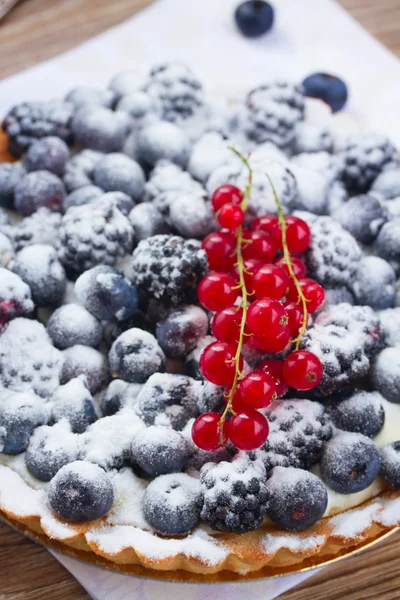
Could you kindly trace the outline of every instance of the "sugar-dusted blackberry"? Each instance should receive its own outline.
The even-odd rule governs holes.
[[[311,233],[311,244],[306,256],[309,277],[314,278],[322,285],[327,287],[350,286],[354,278],[362,253],[354,237],[333,219],[329,217],[322,216],[316,217],[310,225]]]
[[[35,213],[19,222],[14,225],[11,232],[13,244],[17,252],[26,247],[35,244],[47,244],[56,247],[58,243],[60,226],[62,217],[60,213],[55,213],[46,208],[39,208]]]
[[[151,172],[149,180],[145,183],[145,200],[152,201],[167,192],[188,190],[195,191],[204,191],[201,185],[191,177],[191,175],[176,164],[167,160],[160,160]]]
[[[217,386],[209,381],[204,381],[204,383],[202,386],[197,400],[200,413],[213,412],[221,412],[225,408],[226,400],[226,392],[225,388],[221,386]]]
[[[91,105],[87,105],[79,109],[72,118],[71,127],[76,140],[83,147],[102,152],[119,152],[129,131],[129,116],[121,112],[115,112],[105,107]]]
[[[396,347],[391,348],[386,348],[379,354],[373,367],[371,378],[375,388],[390,402],[395,403],[400,403],[400,396],[399,391],[400,387],[400,348]]]
[[[352,290],[357,304],[370,306],[375,310],[381,310],[393,307],[395,302],[396,294],[396,273],[390,263],[379,257],[375,256],[365,256],[359,263],[355,278],[352,284]]]
[[[383,447],[380,452],[381,468],[380,474],[387,483],[393,488],[399,490],[400,488],[400,441],[395,441]]]
[[[119,377],[125,381],[132,383],[143,383],[147,381],[151,375],[164,370],[165,364],[165,356],[154,336],[150,333],[138,328],[131,328],[121,334],[114,342],[111,347],[109,355],[110,368],[114,377]]]
[[[30,439],[29,443],[25,456],[25,460],[28,470],[38,479],[42,481],[50,481],[63,466],[77,460],[79,456],[79,449],[78,436],[72,433],[69,423],[65,419],[51,427],[44,425],[36,429]]]
[[[304,118],[304,95],[301,87],[282,81],[278,81],[261,85],[249,92],[246,101],[246,117],[244,125],[245,132],[250,140],[259,143],[270,141],[280,147],[288,146],[295,137],[295,125]]]
[[[344,494],[356,493],[365,489],[372,484],[379,473],[380,467],[380,457],[378,449],[374,444],[371,439],[359,433],[339,432],[326,444],[321,460],[321,474],[323,479],[332,490]]]
[[[372,186],[371,190],[378,193],[383,196],[387,200],[391,200],[400,197],[400,168],[392,168],[384,171],[377,177]]]
[[[3,432],[2,438],[0,444],[0,451],[5,453],[13,455],[22,453],[27,447],[30,438],[35,428],[46,423],[48,419],[48,412],[42,401],[31,391],[24,392],[13,394],[1,401],[0,408],[0,428]]]
[[[197,114],[204,104],[204,93],[200,82],[186,65],[178,62],[171,62],[169,63],[162,63],[153,67],[150,71],[148,81],[145,87],[148,94],[152,97],[158,100],[162,108],[162,115],[163,119],[180,124]]]
[[[125,406],[134,407],[137,403],[136,399],[141,388],[141,384],[132,383],[128,383],[120,379],[113,379],[108,386],[104,394],[102,401],[102,409],[105,416],[110,416],[115,414]]]
[[[138,432],[133,440],[131,448],[133,462],[137,465],[147,474],[153,476],[161,475],[169,473],[176,473],[182,470],[190,453],[190,449],[186,440],[182,434],[167,427],[161,426],[151,426]]]
[[[62,350],[77,344],[88,346],[95,348],[99,347],[102,337],[102,324],[85,308],[77,304],[71,303],[62,306],[55,310],[50,317],[47,326],[47,331],[56,347]]]
[[[65,190],[63,182],[54,174],[49,171],[43,170],[37,170],[29,173],[23,176],[17,184],[15,188],[15,195],[14,202],[16,210],[24,217],[29,216],[40,208],[44,207],[54,212],[60,211],[65,195]]]
[[[150,97],[150,95],[142,91],[137,91],[123,96],[118,103],[115,110],[124,112],[128,114],[131,120],[132,129],[134,133],[153,122],[160,119],[162,115],[162,109],[159,101],[155,98]]]
[[[181,237],[170,235],[157,235],[140,242],[133,253],[132,268],[132,280],[144,297],[154,298],[172,306],[177,306],[183,303],[190,303],[196,299],[196,286],[207,271],[207,257],[205,252],[200,248],[200,244],[194,240],[185,240]]]
[[[167,160],[184,167],[188,160],[190,150],[189,139],[185,131],[180,128],[176,125],[167,121],[157,121],[146,126],[139,132],[137,142],[137,154],[139,162],[147,168],[153,168],[159,160]]]
[[[312,526],[323,517],[328,503],[328,495],[327,490],[320,478],[315,475],[304,470],[291,467],[285,468],[277,466],[273,469],[272,474],[266,484],[268,496],[267,514],[274,524],[285,530],[294,531],[300,531]]]
[[[33,311],[34,307],[30,288],[19,276],[4,268],[0,268],[0,333],[8,322],[17,317],[26,316],[30,315]]]
[[[381,135],[372,133],[364,133],[350,137],[341,153],[343,161],[342,179],[349,191],[353,193],[363,193],[369,190],[376,178],[386,169],[397,165],[398,161],[397,156],[397,151],[387,138]]]
[[[267,507],[268,496],[265,478],[265,469],[260,461],[250,462],[243,457],[232,462],[221,462],[217,464],[208,464],[203,467],[200,474],[201,489],[204,497],[204,502],[200,517],[215,530],[227,532],[243,533],[257,529],[263,521]]]
[[[137,413],[147,425],[167,425],[177,430],[182,430],[190,418],[198,416],[199,412],[197,401],[200,384],[196,381],[187,376],[167,373],[155,373],[149,378],[140,391],[137,398]]]
[[[187,355],[185,362],[184,368],[185,374],[197,380],[203,380],[203,376],[200,369],[199,364],[200,358],[202,353],[206,346],[216,341],[214,337],[209,335],[203,337],[199,340],[195,349]]]
[[[87,105],[96,106],[101,106],[107,108],[112,108],[115,102],[116,96],[112,90],[102,89],[86,86],[80,86],[75,88],[74,88],[69,92],[64,100],[74,105],[73,106],[77,109]]]
[[[383,405],[383,399],[380,393],[376,391],[370,392],[363,390],[353,390],[350,395],[346,394],[344,398],[340,398],[340,392],[338,398],[334,397],[328,407],[329,414],[335,426],[346,431],[360,433],[370,438],[374,438],[379,434],[383,427],[385,422],[385,413]]]
[[[332,429],[329,417],[321,403],[300,399],[291,399],[289,400],[279,400],[275,402],[267,409],[266,414],[270,427],[270,431],[266,443],[259,449],[251,452],[243,453],[248,455],[251,460],[262,460],[267,472],[277,466],[298,468],[308,470],[319,461],[325,444],[332,437]]]
[[[86,430],[88,426],[95,422],[97,418],[92,396],[86,384],[85,375],[72,379],[58,388],[52,398],[52,409],[51,413],[53,421],[58,422],[64,419],[68,421],[74,433],[82,433]]]
[[[14,198],[15,188],[26,172],[23,166],[18,163],[5,163],[0,164],[0,206],[11,210],[14,206]]]
[[[142,502],[142,506],[145,517],[150,526],[160,533],[166,535],[181,535],[189,533],[198,523],[202,504],[202,496],[199,480],[182,473],[174,473],[160,476],[153,480],[146,489]]]
[[[139,242],[142,240],[155,235],[164,234],[169,234],[171,230],[165,221],[164,217],[154,204],[149,202],[143,202],[136,205],[129,214],[129,220],[133,229],[135,241]]]
[[[387,309],[379,313],[381,327],[384,333],[386,345],[389,347],[400,347],[400,307],[396,306],[395,308]]]
[[[80,188],[93,184],[93,173],[96,165],[104,156],[104,153],[88,149],[84,149],[72,157],[67,163],[64,176],[64,183],[68,192],[72,192]]]
[[[43,306],[54,305],[61,301],[66,288],[66,277],[64,269],[58,259],[56,251],[51,245],[36,244],[24,248],[16,255],[15,259],[10,266],[13,272],[20,276],[23,281],[28,284],[31,290],[33,300],[36,305]]]
[[[60,378],[61,384],[65,384],[75,378],[83,375],[86,379],[87,387],[92,394],[96,394],[106,387],[110,379],[110,375],[108,362],[105,356],[97,350],[91,347],[77,344],[68,348],[63,351],[63,364],[61,369]]]
[[[209,325],[207,314],[201,308],[193,305],[183,306],[176,310],[170,313],[166,319],[158,323],[156,329],[156,338],[167,357],[172,358],[180,358],[184,357],[195,348],[199,339],[207,333]]]
[[[38,140],[32,143],[28,150],[23,156],[22,163],[27,171],[32,171],[45,170],[51,172],[60,177],[64,174],[66,164],[69,158],[69,150],[67,145],[60,137],[50,136]]]
[[[0,231],[0,267],[8,267],[8,266],[15,256],[12,241],[5,234]]]
[[[47,102],[35,102],[18,104],[11,109],[2,122],[3,130],[8,134],[8,149],[14,156],[18,157],[22,155],[36,139],[51,136],[55,136],[60,138],[69,144],[72,142],[73,137],[71,129],[71,121],[74,110],[73,105],[66,102],[54,101]]]
[[[371,244],[376,238],[381,228],[389,218],[388,211],[384,203],[377,195],[371,193],[363,195],[354,196],[346,202],[333,214],[334,218],[360,242],[364,244]]]
[[[48,491],[49,502],[52,509],[58,516],[69,522],[88,522],[105,516],[111,508],[114,501],[114,490],[111,481],[102,468],[89,462],[78,460],[62,467],[51,481]]]
[[[93,178],[95,185],[107,192],[116,191],[124,192],[134,200],[139,201],[142,197],[144,190],[145,176],[139,164],[124,154],[116,152],[107,155],[96,163],[93,173]]]
[[[377,255],[390,262],[395,269],[397,273],[400,271],[400,217],[397,217],[383,225],[377,237],[374,250]]]
[[[331,152],[333,145],[333,139],[331,134],[328,129],[319,124],[308,121],[298,121],[295,126],[295,137],[293,147],[295,154],[315,152]]]
[[[68,209],[74,206],[78,206],[89,203],[103,195],[104,193],[102,189],[94,185],[85,185],[77,189],[68,194],[64,199],[62,204],[63,212],[67,212]]]
[[[60,230],[59,252],[60,260],[67,270],[75,274],[79,274],[99,264],[114,266],[118,257],[123,256],[132,250],[133,240],[132,228],[127,218],[119,209],[115,200],[104,195],[87,205],[77,206],[69,209],[62,219]]]

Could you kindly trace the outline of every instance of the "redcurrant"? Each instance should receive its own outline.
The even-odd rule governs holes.
[[[221,310],[233,304],[238,296],[238,290],[234,289],[236,284],[233,278],[228,273],[211,272],[200,281],[198,288],[198,299],[203,306],[209,310],[214,311]]]
[[[243,198],[243,194],[240,189],[233,185],[227,184],[221,186],[215,190],[212,196],[211,202],[215,212],[218,212],[222,206],[228,203],[238,205],[242,202]]]
[[[242,253],[245,260],[252,258],[258,259],[268,263],[273,261],[277,252],[277,247],[271,235],[261,230],[251,231],[246,238],[249,243],[244,243]]]
[[[286,241],[289,252],[296,254],[300,254],[309,248],[311,241],[311,232],[309,226],[305,221],[294,216],[290,216],[285,218],[286,230]],[[275,242],[278,248],[282,250],[282,231],[280,226],[274,229],[273,234]]]
[[[236,261],[236,239],[230,232],[219,232],[211,233],[205,237],[202,243],[202,249],[206,252],[210,269],[215,270],[226,271],[232,268]]]
[[[291,264],[294,275],[298,279],[304,278],[306,275],[306,267],[303,261],[299,257],[292,255],[291,258]],[[290,276],[289,270],[285,259],[286,258],[282,257],[277,260],[275,264],[281,267],[285,271],[288,276]]]
[[[239,387],[236,387],[232,400],[232,405],[231,407],[233,412],[237,413],[247,409],[248,407],[243,401],[242,397],[240,393]],[[225,393],[225,398],[226,404],[228,403],[231,390],[231,388],[227,387]]]
[[[221,432],[220,423],[221,415],[215,412],[201,414],[194,422],[192,428],[192,438],[195,444],[200,448],[207,451],[212,451],[222,447],[221,440]],[[225,426],[224,428],[224,442],[226,443],[227,439],[225,435]]]
[[[269,431],[269,427],[268,422],[264,415],[254,409],[251,408],[238,413],[230,419],[227,429],[228,435],[232,442],[238,449],[245,450],[253,450],[258,448],[264,444],[267,438]]]
[[[215,338],[220,341],[232,343],[237,343],[240,336],[240,330],[243,313],[243,310],[235,306],[232,306],[216,313],[213,318],[212,323],[212,332]],[[249,333],[248,327],[245,327],[245,332]]]
[[[247,324],[252,333],[258,336],[271,335],[276,335],[287,328],[288,321],[288,317],[283,306],[279,301],[269,298],[263,298],[256,301],[250,305],[247,315]]]
[[[235,345],[223,342],[213,342],[203,350],[200,360],[200,370],[205,378],[216,385],[226,386],[232,384],[234,380],[236,371],[235,358],[237,348]],[[240,371],[243,367],[243,360],[240,356],[239,367]]]
[[[231,203],[227,203],[222,206],[218,214],[218,220],[221,226],[229,230],[234,230],[238,228],[243,222],[244,218],[244,213],[240,206]]]
[[[264,264],[262,260],[256,259],[249,259],[244,261],[244,279],[247,291],[250,295],[253,291],[253,277],[256,271]],[[236,265],[232,270],[232,275],[238,284],[240,280],[238,268]]]
[[[284,305],[288,316],[289,321],[288,323],[292,336],[297,336],[299,331],[303,323],[303,313],[302,306],[297,302],[289,302]]]
[[[266,216],[259,217],[254,220],[252,224],[252,230],[261,230],[273,235],[274,231],[279,225],[279,221],[277,216],[273,215],[264,215]]]
[[[276,386],[274,378],[269,374],[261,371],[259,372],[254,372],[246,375],[239,385],[240,394],[244,403],[249,407],[257,409],[261,408],[265,408],[270,405],[272,401],[276,399]]]
[[[288,324],[283,330],[278,333],[265,336],[254,336],[255,343],[260,349],[267,353],[272,354],[284,350],[288,344],[291,338],[291,332]]]
[[[323,368],[320,359],[312,352],[305,350],[297,350],[288,355],[285,360],[283,366],[283,374],[286,381],[289,385],[298,390],[305,391],[315,388],[321,381],[323,374]]]
[[[270,359],[263,362],[257,367],[257,371],[262,371],[269,374],[273,376],[275,381],[276,387],[276,392],[278,397],[283,397],[288,391],[289,387],[286,382],[283,375],[283,361],[276,359]]]
[[[325,298],[325,294],[324,290],[322,286],[312,279],[309,278],[299,279],[299,283],[302,288],[304,295],[307,300],[307,309],[308,313],[312,313],[316,311],[323,303]],[[298,302],[299,297],[298,292],[294,284],[292,284],[288,292],[287,296],[287,300],[291,301]]]
[[[260,298],[264,297],[268,297],[279,300],[286,294],[289,286],[289,278],[283,269],[277,265],[267,264],[258,269],[253,278],[253,287],[256,297]]]

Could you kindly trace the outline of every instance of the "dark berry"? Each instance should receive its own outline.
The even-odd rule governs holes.
[[[159,344],[168,358],[183,358],[188,354],[196,347],[199,340],[207,334],[209,324],[207,314],[200,308],[190,304],[170,313],[166,319],[158,323],[156,329],[156,337]]]
[[[248,0],[242,4],[239,5],[235,12],[235,21],[239,29],[244,36],[252,38],[261,36],[269,31],[272,27],[274,19],[274,12],[273,8],[269,3],[262,0]]]
[[[67,195],[64,199],[62,206],[65,213],[69,208],[75,206],[79,206],[84,204],[88,204],[103,195],[103,190],[97,186],[91,185],[87,185],[78,188]]]
[[[397,272],[400,270],[400,218],[396,218],[384,224],[379,233],[375,245],[375,254],[390,262]]]
[[[222,412],[222,410],[225,406],[226,400],[225,392],[225,388],[221,386],[217,386],[209,381],[205,381],[201,388],[200,393],[198,397],[198,405],[200,413],[215,412]]]
[[[386,348],[379,354],[373,367],[372,378],[374,386],[389,402],[396,403],[400,403],[400,396],[399,392],[400,388],[400,348],[395,347],[393,348]]]
[[[400,489],[400,441],[395,441],[395,442],[388,444],[382,448],[380,452],[381,464],[381,475],[386,482],[394,489]]]
[[[164,218],[160,211],[150,202],[143,202],[136,205],[129,214],[129,220],[133,229],[135,241],[139,242],[144,239],[157,235],[170,233],[170,228],[166,223]]]
[[[7,323],[16,317],[27,316],[33,312],[34,306],[32,299],[30,287],[17,275],[6,269],[0,267],[0,332]]]
[[[135,405],[137,396],[141,388],[141,384],[130,384],[120,379],[113,379],[108,386],[103,397],[102,404],[102,409],[105,416],[110,416],[117,413],[122,408],[126,405]]]
[[[59,211],[65,195],[65,189],[61,180],[54,174],[44,170],[40,170],[29,173],[20,179],[15,188],[15,208],[21,215],[25,217],[30,215],[40,208],[45,207],[52,211]]]
[[[116,152],[120,151],[122,147],[129,128],[129,118],[125,113],[119,112],[113,112],[111,109],[90,105],[85,107],[80,108],[73,117],[71,127],[77,142],[83,147],[103,152]]]
[[[51,172],[60,177],[64,174],[66,164],[69,158],[69,150],[67,145],[63,140],[58,137],[44,137],[32,143],[27,152],[23,155],[22,163],[27,171],[39,171],[43,170]]]
[[[335,76],[325,73],[314,73],[303,80],[302,85],[306,96],[322,100],[331,107],[332,111],[336,112],[342,109],[347,102],[348,94],[347,86],[343,80]]]
[[[20,164],[14,163],[2,163],[0,166],[0,206],[11,210],[14,206],[14,195],[16,186],[26,173],[25,169]]]
[[[185,132],[176,125],[165,121],[159,121],[145,127],[138,135],[137,146],[137,155],[140,163],[147,167],[154,167],[158,161],[165,159],[184,167],[188,161],[190,148],[188,138]]]
[[[371,189],[375,192],[377,192],[383,196],[387,200],[391,200],[400,197],[400,169],[398,168],[387,170],[380,174],[374,182]]]
[[[165,362],[165,356],[153,335],[147,332],[137,328],[133,328],[124,332],[116,339],[111,348],[109,356],[110,367],[114,377],[119,377],[125,381],[135,383],[144,383],[154,373],[164,370]]]
[[[364,244],[371,244],[376,238],[381,228],[389,218],[388,211],[384,204],[376,195],[370,194],[354,196],[340,206],[338,210],[334,212],[333,217],[360,242]]]
[[[131,448],[133,461],[137,465],[147,474],[153,476],[179,472],[185,464],[190,452],[188,444],[182,434],[167,427],[159,426],[151,426],[138,432],[133,441]]]
[[[8,454],[14,455],[22,453],[27,447],[30,438],[33,432],[38,426],[43,425],[47,422],[48,416],[47,411],[42,401],[34,394],[29,392],[15,394],[4,400],[0,406],[0,429],[2,429],[4,434],[1,443],[1,452]]]
[[[331,403],[329,410],[329,414],[335,426],[346,431],[360,433],[370,438],[374,438],[379,434],[383,427],[385,422],[385,413],[382,402],[382,396],[376,391],[370,392],[362,390],[353,392],[349,397],[342,400],[334,398]]]
[[[74,88],[69,92],[65,98],[65,101],[73,104],[76,109],[89,105],[96,106],[101,106],[107,108],[112,108],[115,101],[115,93],[111,90],[98,89],[93,87],[85,86],[81,86]]]
[[[78,344],[95,348],[99,347],[102,337],[102,326],[96,318],[83,307],[77,304],[65,304],[53,312],[47,324],[47,330],[55,346],[62,350]]]
[[[93,176],[95,185],[107,192],[116,191],[124,192],[133,199],[137,201],[141,199],[144,191],[144,183],[145,181],[144,174],[139,164],[124,154],[118,153],[112,153],[107,155],[97,163],[94,169]]]
[[[136,92],[142,89],[144,85],[146,80],[144,75],[138,71],[132,69],[119,72],[113,77],[108,87],[112,90],[118,99],[129,94]]]
[[[15,249],[17,251],[34,244],[44,244],[56,247],[59,239],[59,231],[62,217],[60,213],[53,212],[44,207],[39,209],[30,216],[15,224],[12,231],[12,236]]]
[[[375,310],[381,310],[393,307],[396,295],[396,274],[392,266],[388,262],[381,258],[376,256],[365,256],[360,262],[352,286],[352,290],[357,304],[370,306]]]
[[[95,394],[105,388],[110,378],[108,363],[106,357],[97,350],[87,346],[79,345],[75,345],[63,351],[64,360],[61,371],[60,378],[61,384],[65,384],[81,375],[86,376],[87,385],[91,393]]]
[[[56,422],[66,419],[70,424],[71,428],[74,433],[83,433],[87,427],[97,420],[97,417],[91,393],[86,386],[84,377],[78,377],[59,387],[53,397],[52,415],[52,419]]]

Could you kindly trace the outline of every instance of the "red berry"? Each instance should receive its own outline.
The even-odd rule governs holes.
[[[214,342],[205,348],[200,358],[200,370],[205,378],[216,385],[226,386],[232,384],[234,380],[236,369],[235,362],[235,358],[237,347],[232,344],[221,342]],[[240,371],[243,367],[243,360],[241,356],[239,365]]]
[[[277,216],[273,215],[264,215],[266,216],[259,217],[254,220],[252,224],[252,230],[261,230],[273,235],[274,231],[279,225],[279,221]]]
[[[218,220],[221,226],[229,230],[234,230],[239,227],[243,223],[244,217],[244,213],[242,209],[238,206],[234,204],[229,203],[223,205],[220,210],[218,216]]]
[[[243,314],[243,310],[234,306],[232,306],[216,313],[213,318],[212,323],[212,332],[215,338],[220,341],[232,343],[237,343],[239,340],[241,323]],[[250,332],[247,327],[245,327],[246,334]]]
[[[302,288],[305,298],[308,300],[307,305],[307,312],[312,313],[316,311],[322,304],[324,302],[325,296],[324,288],[314,280],[309,278],[299,279],[299,283]],[[298,302],[299,298],[298,293],[296,287],[292,284],[287,295],[287,300],[294,302]]]
[[[238,449],[245,450],[253,450],[258,448],[264,444],[267,438],[269,431],[269,427],[266,417],[254,409],[248,409],[238,413],[230,419],[227,431],[232,442]]]
[[[236,387],[233,397],[232,402],[232,409],[235,413],[240,412],[247,409],[248,407],[243,401],[242,397],[240,393],[239,387]],[[230,392],[231,388],[226,388],[225,395],[226,404],[228,403],[229,397]]]
[[[284,396],[287,392],[289,388],[284,378],[283,373],[283,361],[276,359],[270,359],[263,362],[257,367],[257,371],[262,371],[269,374],[273,376],[275,381],[276,387],[276,391],[278,398]]]
[[[253,287],[255,294],[258,298],[267,297],[279,300],[286,294],[289,286],[289,278],[283,269],[276,265],[268,264],[261,267],[253,276]]]
[[[238,296],[238,290],[234,289],[236,284],[233,278],[226,273],[215,272],[211,272],[200,281],[198,288],[198,299],[203,306],[209,310],[214,311],[221,310],[233,304]]]
[[[243,194],[240,189],[235,186],[228,184],[221,186],[215,190],[212,196],[211,202],[215,212],[218,212],[222,206],[228,203],[238,205],[242,202],[243,198]]]
[[[192,438],[195,444],[201,449],[209,451],[217,450],[218,448],[222,447],[220,433],[220,427],[219,422],[221,418],[221,415],[215,412],[201,414],[194,422],[192,428]],[[227,440],[225,433],[225,426],[224,428],[224,438],[225,444]]]
[[[262,372],[258,372],[249,373],[240,383],[239,388],[243,403],[249,407],[257,409],[261,408],[265,408],[270,405],[272,401],[276,399],[276,386],[274,378],[270,374]]]
[[[277,334],[264,336],[254,336],[255,343],[260,349],[267,353],[271,354],[282,351],[288,344],[291,338],[291,332],[289,326],[287,326]]]
[[[314,354],[306,350],[297,350],[288,355],[283,364],[283,374],[285,379],[289,385],[298,390],[305,391],[315,388],[321,381],[323,374],[323,368],[320,359]]]
[[[292,335],[295,336],[297,335],[303,323],[303,312],[301,304],[297,302],[290,302],[284,305],[287,313],[289,321],[288,324]]]
[[[244,259],[248,259],[253,258],[261,260],[264,262],[268,263],[273,261],[277,252],[277,247],[271,235],[261,230],[251,231],[245,240],[249,240],[249,244],[244,244],[242,252]]]
[[[303,261],[299,257],[291,255],[291,263],[294,274],[297,279],[305,278],[306,274],[306,267]],[[288,267],[285,258],[281,257],[275,264],[281,267],[285,271],[288,276],[290,275]]]
[[[252,333],[259,336],[272,335],[276,335],[285,329],[288,323],[288,317],[282,304],[276,300],[268,298],[263,298],[256,301],[250,305],[247,315],[247,324]]]
[[[236,248],[237,242],[235,237],[230,232],[214,232],[205,237],[202,243],[202,248],[206,251],[210,269],[215,270],[226,271],[232,268],[236,261]]]
[[[309,226],[305,221],[294,216],[290,216],[285,219],[286,227],[286,241],[289,252],[296,254],[300,254],[309,248],[311,241],[311,232]],[[273,236],[274,234],[274,239],[279,249],[282,249],[282,232],[280,227],[274,229]]]
[[[244,267],[245,269],[244,274],[244,278],[246,289],[249,294],[253,292],[253,277],[256,271],[264,264],[262,260],[256,259],[249,259],[244,261]],[[237,283],[239,282],[239,273],[238,268],[236,265],[232,270],[232,275]]]

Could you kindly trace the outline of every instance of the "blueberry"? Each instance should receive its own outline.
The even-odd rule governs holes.
[[[372,379],[374,386],[389,402],[400,404],[400,348],[394,347],[392,348],[385,348],[378,356],[372,371]]]
[[[164,370],[165,364],[165,356],[154,336],[147,332],[137,328],[133,328],[124,332],[116,339],[111,348],[109,355],[110,366],[114,377],[119,377],[125,381],[133,383],[144,383],[154,373]]]
[[[285,468],[278,466],[273,469],[271,477],[267,481],[268,502],[267,507],[267,515],[277,526],[285,530],[300,531],[312,526],[322,518],[327,507],[328,497],[326,488],[321,480],[315,475],[307,471],[290,467]]]
[[[75,292],[78,299],[83,306],[92,314],[100,320],[116,322],[126,321],[135,313],[138,307],[138,295],[135,286],[126,279],[114,268],[103,265],[99,265],[83,273],[77,280],[75,286]]]
[[[397,271],[400,267],[400,218],[396,218],[384,224],[380,231],[376,240],[375,249],[375,253],[379,256],[390,262]]]
[[[2,163],[0,166],[0,206],[11,210],[14,206],[14,195],[16,186],[26,173],[25,169],[20,164],[12,163]]]
[[[114,491],[112,483],[102,468],[94,464],[84,461],[76,461],[62,467],[51,481],[48,492],[50,506],[57,515],[68,522],[88,522],[105,516],[111,508],[114,501]]]
[[[247,1],[238,6],[235,12],[235,21],[238,28],[245,37],[253,38],[258,37],[266,33],[272,28],[274,20],[274,10],[270,3],[261,0],[247,0]]]
[[[75,206],[79,206],[84,204],[88,204],[103,195],[103,190],[95,185],[85,185],[73,191],[65,197],[62,206],[65,213],[70,207]]]
[[[147,488],[143,498],[142,504],[145,517],[151,527],[161,534],[170,535],[182,535],[190,532],[197,524],[199,520],[202,502],[202,498],[199,481],[183,473],[160,476],[151,482]]]
[[[65,419],[69,422],[74,433],[82,433],[86,430],[88,426],[95,422],[97,418],[92,396],[85,384],[85,378],[78,377],[59,387],[53,397],[52,417],[53,421],[57,422]]]
[[[29,173],[20,179],[15,188],[15,208],[24,217],[31,215],[41,207],[45,207],[55,212],[59,211],[65,195],[65,189],[61,180],[54,174],[44,170],[40,170]]]
[[[102,159],[105,153],[87,149],[83,149],[72,157],[67,163],[64,176],[64,183],[68,192],[71,192],[85,186],[94,184],[92,178],[94,169],[98,161]]]
[[[31,290],[34,303],[40,306],[54,305],[62,300],[66,287],[66,275],[63,267],[58,260],[56,250],[50,245],[35,244],[25,247],[17,254],[15,259],[11,265],[11,269],[20,276],[23,281],[28,284]]]
[[[184,167],[188,160],[190,151],[189,142],[186,132],[174,124],[166,121],[158,121],[143,128],[140,132],[138,137],[137,146],[138,159],[145,167],[149,168],[154,167],[159,160],[165,159]]]
[[[383,399],[379,392],[371,392],[360,390],[353,393],[347,398],[340,400],[333,399],[329,412],[331,418],[336,427],[346,431],[360,433],[370,438],[374,438],[379,434],[383,427],[385,422],[385,413],[382,402]]]
[[[189,305],[181,308],[171,313],[165,320],[158,323],[156,329],[156,338],[162,349],[168,358],[183,358],[197,346],[199,339],[206,335],[209,326],[207,314],[200,308],[193,305]]]
[[[338,493],[347,494],[356,493],[365,489],[372,484],[379,473],[380,467],[380,462],[379,451],[372,441],[367,437],[359,433],[340,432],[331,439],[325,446],[321,461],[321,472],[323,479],[330,488]]]
[[[106,108],[89,105],[78,110],[72,120],[72,129],[77,142],[86,148],[104,152],[117,152],[122,148],[124,140],[129,130],[129,118],[125,113],[119,112],[116,113],[111,110]]]
[[[61,369],[60,380],[61,384],[67,383],[72,379],[76,378],[83,374],[86,378],[88,387],[91,393],[95,394],[105,388],[109,381],[110,375],[107,361],[103,354],[91,347],[80,345],[75,345],[63,351],[64,361]]]
[[[51,427],[47,426],[42,426],[37,428],[31,437],[29,443],[25,456],[25,461],[28,469],[36,478],[42,481],[50,481],[63,466],[72,462],[78,459],[79,451],[78,437],[72,433],[69,424],[64,420]]]
[[[338,210],[334,212],[333,216],[346,229],[360,242],[364,244],[371,244],[376,238],[381,228],[389,218],[388,211],[383,202],[375,195],[370,194],[351,197],[347,202],[342,204]]]
[[[131,448],[133,461],[137,465],[147,474],[153,476],[174,473],[181,471],[185,464],[190,452],[189,446],[182,434],[167,427],[159,426],[152,426],[138,432],[133,440]]]
[[[118,191],[123,192],[135,200],[140,200],[143,194],[145,180],[143,171],[139,164],[124,154],[120,153],[111,153],[106,156],[97,163],[93,172],[94,184],[106,191]]]
[[[125,406],[134,406],[139,392],[141,388],[141,384],[130,384],[120,379],[113,379],[110,383],[103,397],[102,404],[102,409],[105,416],[110,416],[117,413],[122,408]]]
[[[7,269],[0,268],[0,332],[5,325],[14,318],[22,316],[29,315],[33,312],[34,306],[31,296],[31,291],[29,287],[18,275],[13,273]]]
[[[383,447],[380,452],[381,462],[381,475],[386,482],[394,489],[400,490],[400,441],[397,441],[390,443]]]
[[[220,412],[224,408],[226,399],[225,394],[225,388],[221,386],[217,386],[212,383],[208,381],[205,381],[201,388],[201,390],[198,399],[198,405],[200,413],[211,412]]]
[[[201,355],[205,347],[216,340],[216,339],[208,335],[200,339],[195,349],[187,355],[185,362],[184,368],[185,374],[195,379],[199,380],[203,380],[203,376],[200,369],[199,363]]]
[[[314,73],[304,79],[302,83],[305,95],[309,97],[320,99],[329,105],[334,113],[342,109],[346,103],[348,98],[348,90],[344,81],[337,77],[326,73]]]
[[[62,350],[78,344],[95,348],[99,346],[102,338],[102,327],[98,320],[82,306],[70,303],[62,306],[54,311],[47,324],[47,331],[56,347]]]
[[[2,431],[2,447],[0,451],[9,454],[14,455],[22,453],[26,448],[30,438],[35,428],[46,423],[48,419],[47,410],[39,398],[30,392],[22,392],[8,396],[0,405],[0,428]]]
[[[23,156],[22,163],[27,171],[38,171],[43,170],[51,172],[60,177],[64,174],[66,164],[69,158],[69,150],[67,144],[60,138],[51,136],[42,138],[34,142]]]
[[[4,234],[0,232],[0,267],[7,267],[11,261],[14,257],[14,250],[13,245],[10,239]]]
[[[357,304],[370,306],[375,310],[381,310],[393,307],[395,302],[396,292],[396,274],[393,268],[388,262],[381,258],[376,256],[366,256],[361,259],[353,282],[351,287]]]
[[[393,168],[382,172],[376,179],[373,184],[371,189],[375,192],[379,193],[387,200],[392,200],[400,197],[400,168]]]
[[[80,86],[71,90],[66,96],[65,101],[73,104],[76,109],[91,105],[92,106],[99,106],[107,108],[112,108],[115,101],[115,93],[111,90],[107,90],[99,89],[87,86]]]
[[[324,306],[329,305],[334,305],[342,303],[347,303],[351,305],[355,305],[355,299],[352,293],[347,288],[343,286],[344,287],[325,288],[325,302]]]
[[[135,204],[131,197],[125,193],[118,191],[110,192],[104,194],[103,198],[110,200],[110,199],[114,202],[118,209],[122,212],[124,216],[128,216],[132,210]]]
[[[170,233],[170,229],[160,211],[150,202],[143,202],[136,205],[129,214],[129,219],[134,231],[134,237],[137,242],[152,236],[160,234],[166,234]]]
[[[146,93],[139,91],[122,97],[116,108],[117,111],[121,111],[127,113],[131,117],[133,124],[133,130],[137,130],[147,125],[161,117],[161,107],[157,101]]]
[[[139,72],[132,70],[127,70],[118,73],[114,76],[109,85],[109,89],[111,89],[115,94],[118,100],[122,97],[127,95],[141,91],[145,85],[146,79],[144,75]]]

